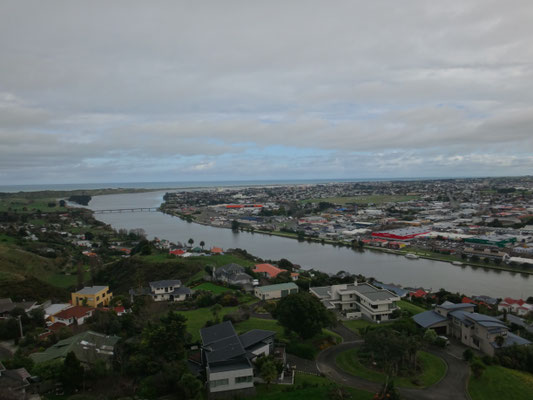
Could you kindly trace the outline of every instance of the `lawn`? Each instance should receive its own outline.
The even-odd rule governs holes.
[[[193,288],[195,290],[200,290],[209,291],[216,294],[224,293],[229,292],[233,292],[233,290],[223,286],[216,285],[212,283],[208,282],[205,282]]]
[[[353,320],[343,321],[343,325],[360,335],[361,335],[361,330],[362,330],[368,326],[372,326],[376,324],[375,323],[362,319],[356,319],[358,320]]]
[[[396,386],[414,388],[418,388],[430,386],[436,383],[445,375],[447,367],[444,361],[438,357],[426,352],[420,351],[418,353],[419,360],[422,364],[422,373],[416,377],[420,384],[416,385],[412,383],[412,377],[399,377],[395,378],[395,382]],[[349,373],[367,380],[375,382],[384,382],[385,378],[384,374],[378,371],[370,369],[363,365],[357,358],[357,349],[352,349],[340,354],[336,360],[338,366],[345,371]]]
[[[472,400],[498,400],[502,399],[525,400],[531,400],[533,397],[533,375],[528,373],[506,368],[499,366],[487,366],[481,378],[477,379],[471,376],[468,389]]]
[[[408,311],[411,315],[415,315],[423,312],[428,310],[423,308],[408,301],[402,300],[401,300],[397,302],[397,305],[403,310],[404,310]]]
[[[187,311],[179,311],[177,312],[187,318],[187,330],[192,336],[192,340],[196,341],[200,340],[200,334],[199,330],[205,326],[206,322],[213,319],[213,315],[209,307],[204,308],[199,308],[195,310]],[[234,311],[239,308],[236,306],[234,307],[225,307],[220,311],[219,316],[221,318],[225,315]]]
[[[304,199],[303,203],[312,203],[327,202],[339,205],[354,204],[367,204],[372,203],[378,205],[391,202],[404,202],[416,199],[418,198],[418,196],[410,195],[371,195],[367,196],[341,197],[317,198],[305,200]]]
[[[319,400],[332,398],[332,391],[339,386],[326,378],[318,376],[300,373],[296,373],[294,385],[272,385],[267,388],[265,384],[256,385],[257,395],[250,398],[256,400]],[[352,388],[344,387],[347,393],[351,395],[353,399],[364,400],[369,400],[373,398],[373,393],[362,390]]]
[[[42,212],[63,212],[67,210],[65,207],[60,207],[58,199],[52,198],[48,198],[30,199],[22,197],[7,197],[3,199],[0,199],[0,211],[6,211],[10,210],[20,213],[32,212],[34,210],[39,210]],[[51,203],[55,203],[55,207],[49,207],[48,204]]]

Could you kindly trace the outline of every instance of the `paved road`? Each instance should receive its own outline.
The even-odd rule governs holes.
[[[429,352],[442,358],[446,363],[448,368],[445,376],[441,381],[430,387],[423,389],[415,389],[399,388],[400,392],[406,399],[415,400],[469,400],[466,390],[466,385],[469,375],[469,367],[465,362],[450,354],[443,349],[431,349]],[[343,352],[359,346],[364,342],[361,340],[354,340],[353,332],[341,325],[334,330],[345,339],[350,339],[340,344],[326,349],[319,354],[316,361],[317,367],[319,371],[338,383],[372,392],[380,391],[381,383],[372,382],[350,374],[344,371],[337,366],[335,361],[338,355]]]

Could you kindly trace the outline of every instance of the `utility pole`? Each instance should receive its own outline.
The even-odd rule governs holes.
[[[19,315],[18,318],[19,323],[20,337],[22,340],[23,336],[23,330],[21,320],[21,315]]]

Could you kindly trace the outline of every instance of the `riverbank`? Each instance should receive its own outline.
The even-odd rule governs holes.
[[[411,253],[416,255],[420,258],[452,264],[454,262],[459,262],[463,265],[453,265],[460,268],[468,266],[474,268],[481,268],[489,270],[500,271],[523,274],[528,276],[533,275],[533,270],[525,270],[505,265],[486,264],[481,262],[474,262],[449,255],[435,253],[431,253],[426,250],[422,250],[414,248],[409,248],[405,250],[397,250],[374,246],[364,245],[361,247],[357,246],[355,247],[349,242],[307,237],[302,240],[296,233],[275,231],[271,231],[252,229],[241,229],[238,231],[248,232],[254,234],[259,234],[294,239],[301,242],[312,242],[322,244],[326,244],[338,247],[344,247],[353,249],[355,251],[361,251],[368,250],[401,256],[405,257],[406,254]],[[170,211],[160,208],[161,212],[181,219],[189,223],[193,223],[214,228],[231,230],[230,227],[217,226],[201,221],[196,220],[193,215],[188,215]],[[416,260],[411,261],[416,262]]]

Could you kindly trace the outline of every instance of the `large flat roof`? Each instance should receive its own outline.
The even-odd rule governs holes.
[[[86,294],[88,295],[95,294],[103,290],[108,288],[108,286],[88,286],[74,293],[79,294]]]

